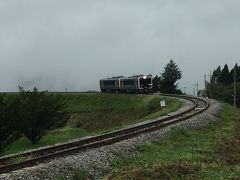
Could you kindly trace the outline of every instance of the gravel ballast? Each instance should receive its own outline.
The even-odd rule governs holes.
[[[167,136],[172,127],[184,127],[194,129],[200,129],[207,126],[209,123],[217,120],[216,116],[222,108],[220,103],[214,100],[208,99],[210,106],[208,110],[201,114],[185,121],[177,124],[172,125],[169,127],[146,134],[141,135],[137,137],[110,145],[86,151],[60,158],[56,158],[48,162],[40,164],[36,166],[22,169],[13,172],[0,175],[0,179],[6,180],[9,179],[25,179],[29,180],[36,179],[55,179],[58,177],[62,177],[65,179],[71,179],[73,175],[74,171],[79,170],[89,172],[90,176],[97,179],[107,174],[111,171],[111,167],[110,163],[117,158],[114,154],[119,153],[127,155],[132,155],[136,153],[135,149],[134,147],[139,144],[144,144],[153,142],[158,141]],[[188,101],[184,100],[184,106],[176,112],[169,114],[173,114],[181,112],[193,105]]]

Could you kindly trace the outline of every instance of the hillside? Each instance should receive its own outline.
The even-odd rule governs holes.
[[[61,94],[61,95],[67,103],[69,110],[71,113],[71,118],[69,122],[69,126],[74,127],[80,127],[91,133],[94,132],[120,127],[138,122],[148,118],[154,118],[168,113],[176,110],[181,106],[181,102],[171,98],[161,97],[157,95],[144,95],[122,94],[113,94],[91,93],[86,93],[82,94]],[[168,106],[167,108],[162,109],[159,104],[160,100],[165,100]]]
[[[62,98],[66,101],[68,109],[71,115],[66,127],[49,131],[48,134],[41,139],[38,144],[32,145],[30,141],[23,137],[13,143],[3,154],[8,154],[26,150],[54,144],[89,135],[93,135],[103,133],[115,129],[151,118],[155,118],[176,110],[180,107],[182,103],[176,99],[161,97],[157,95],[144,95],[122,94],[113,94],[91,93],[58,93],[59,98]],[[159,104],[159,100],[165,100],[168,108],[161,108]]]

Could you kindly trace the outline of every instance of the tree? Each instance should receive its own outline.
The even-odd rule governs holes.
[[[239,82],[240,82],[240,66],[237,66],[236,71],[236,81]]]
[[[218,68],[213,71],[212,79],[211,80],[211,84],[216,84],[217,83],[222,72],[221,68],[219,65]]]
[[[231,78],[228,66],[226,63],[222,71],[220,76],[219,77],[219,82],[225,85],[229,85],[231,82]]]
[[[240,65],[239,67],[236,63],[235,65],[230,72],[231,83],[234,83],[234,69],[236,69],[236,82],[239,82],[240,80]]]
[[[161,88],[161,92],[168,93],[177,93],[181,92],[178,88],[177,90],[178,84],[176,82],[182,78],[182,72],[178,67],[176,63],[171,59],[169,63],[165,66],[164,71],[162,74],[162,78],[160,86]]]
[[[66,109],[66,105],[64,101],[57,95],[49,94],[45,91],[39,92],[36,87],[32,91],[24,91],[22,87],[19,87],[20,91],[21,116],[23,127],[22,125],[22,130],[25,136],[35,144],[40,140],[43,135],[45,135],[48,130],[53,129],[57,127],[64,126],[68,118],[68,112]]]
[[[6,95],[1,95],[0,98],[0,153],[2,153],[6,147],[16,140],[19,136],[20,134],[20,130],[18,127],[18,123],[19,109],[18,104],[19,106],[19,98],[15,96],[11,98],[10,97],[6,97]]]
[[[215,70],[214,71],[212,81],[212,83],[207,85],[210,93],[211,91],[212,98],[224,101],[225,102],[229,102],[227,103],[233,104],[234,98],[233,99],[234,85],[234,70],[236,67],[236,86],[237,90],[236,91],[237,97],[236,102],[237,106],[240,106],[240,68],[236,63],[235,65],[231,70],[229,74],[229,72],[228,65],[226,64],[223,69],[222,72],[220,66]],[[216,78],[215,84],[213,80],[214,79],[215,79]]]
[[[160,91],[160,87],[161,77],[156,75],[153,79],[153,89],[152,87],[153,92],[157,92]]]

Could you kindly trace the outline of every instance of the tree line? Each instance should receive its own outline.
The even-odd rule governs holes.
[[[239,66],[236,64],[230,71],[228,66],[226,63],[223,69],[221,69],[221,66],[217,66],[219,67],[217,68],[213,71],[213,74],[211,78],[211,82],[209,83],[213,84],[217,84],[219,83],[225,85],[229,85],[233,83],[234,81],[234,68],[236,71],[236,81],[239,82],[240,82],[240,66]]]
[[[208,91],[207,92],[209,97],[227,102],[228,103],[233,104],[234,94],[234,69],[236,72],[235,77],[236,77],[237,97],[236,102],[237,106],[240,106],[240,66],[237,65],[237,64],[231,69],[230,70],[227,64],[225,64],[222,70],[221,66],[219,66],[214,70],[212,76],[210,80],[211,81],[207,83],[207,87]]]
[[[65,125],[68,119],[69,115],[66,104],[60,96],[52,94],[50,94],[45,91],[40,92],[37,88],[34,88],[33,91],[26,91],[21,87],[19,87],[19,93],[14,95],[0,94],[0,99],[0,153],[2,153],[6,147],[10,145],[16,140],[20,138],[23,135],[29,139],[35,145],[47,131],[53,129],[57,127],[61,127]]]

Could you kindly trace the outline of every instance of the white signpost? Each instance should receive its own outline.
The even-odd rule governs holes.
[[[166,103],[163,99],[163,101],[160,101],[160,106],[162,107],[166,107]]]

